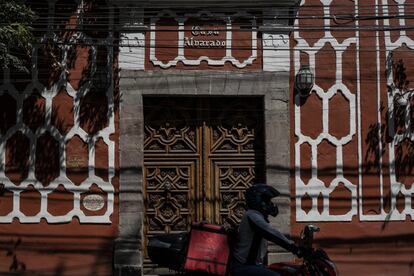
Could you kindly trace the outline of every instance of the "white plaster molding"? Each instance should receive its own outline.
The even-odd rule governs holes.
[[[49,223],[59,223],[70,222],[76,216],[81,223],[111,223],[110,217],[113,212],[114,196],[113,178],[115,174],[115,142],[110,139],[110,135],[115,133],[112,60],[113,54],[112,39],[111,35],[107,38],[95,41],[81,33],[77,33],[70,40],[69,45],[57,44],[63,52],[62,63],[64,73],[67,65],[68,52],[74,43],[76,47],[76,42],[82,41],[92,46],[92,75],[96,68],[96,44],[106,46],[108,54],[106,68],[112,81],[106,92],[108,103],[108,126],[102,129],[93,135],[87,134],[80,126],[79,119],[80,99],[88,93],[91,86],[90,82],[85,83],[76,91],[70,84],[65,73],[61,74],[57,84],[48,89],[39,82],[37,76],[37,47],[34,48],[33,63],[34,61],[32,82],[24,89],[23,93],[19,93],[8,79],[0,88],[0,95],[7,93],[15,99],[17,104],[17,117],[16,124],[8,130],[5,135],[0,136],[0,183],[4,184],[4,188],[13,193],[13,210],[8,214],[0,217],[0,223],[11,223],[15,217],[22,223],[39,223],[43,217]],[[60,173],[46,188],[35,178],[35,156],[38,137],[47,132],[59,143]],[[29,176],[16,186],[5,174],[6,143],[9,138],[20,131],[30,140]],[[76,135],[88,145],[89,170],[87,179],[77,186],[66,176],[66,143]],[[74,125],[67,134],[62,135],[51,122],[52,101],[62,87],[65,87],[69,96],[73,98],[74,112]],[[34,132],[23,123],[23,102],[32,92],[35,87],[45,99],[46,114],[45,123]],[[107,194],[106,211],[104,215],[85,215],[80,206],[80,199],[81,193],[87,192],[94,183]],[[59,185],[63,185],[65,190],[73,194],[73,209],[65,215],[55,216],[48,212],[48,197]],[[20,193],[32,185],[41,195],[40,212],[33,216],[27,216],[20,211]],[[101,137],[108,148],[108,182],[95,175],[95,144]],[[58,38],[55,34],[51,36],[58,43]]]
[[[322,131],[316,138],[312,138],[302,133],[301,118],[300,95],[295,95],[295,135],[299,138],[295,145],[295,156],[296,216],[296,221],[351,221],[353,217],[358,214],[358,192],[357,185],[348,180],[343,174],[343,146],[349,143],[355,136],[357,131],[356,120],[356,91],[351,92],[347,86],[343,83],[343,71],[342,64],[343,52],[353,45],[357,43],[357,36],[345,39],[341,44],[332,36],[329,30],[326,30],[323,37],[311,46],[300,35],[296,30],[293,34],[297,44],[294,50],[294,71],[296,75],[300,68],[300,52],[306,52],[309,56],[309,63],[311,70],[315,72],[315,68],[316,64],[315,59],[316,53],[322,49],[328,42],[333,48],[336,55],[336,80],[334,85],[325,91],[315,83],[312,93],[316,93],[321,100],[322,104]],[[347,99],[349,106],[349,133],[343,137],[338,138],[330,134],[329,125],[329,101],[340,92]],[[318,147],[323,141],[327,141],[336,147],[336,177],[329,183],[325,183],[318,178],[318,163],[317,161]],[[341,182],[347,190],[348,189],[351,195],[349,199],[351,208],[346,214],[340,215],[334,215],[329,213],[330,200],[329,196],[335,189]],[[311,147],[311,156],[312,176],[308,183],[304,183],[300,176],[300,172],[301,144],[308,143]],[[301,198],[307,194],[312,200],[312,206],[310,211],[306,213],[302,208]],[[330,0],[323,0],[324,8],[324,14],[328,19],[330,11],[329,10]],[[323,198],[323,208],[322,213],[318,211],[317,201],[320,194]],[[325,27],[329,27],[330,21],[324,20]],[[299,22],[296,18],[294,26],[299,27]],[[301,6],[305,4],[305,0],[302,0]]]
[[[238,68],[243,68],[253,63],[257,58],[257,25],[256,20],[253,16],[251,20],[252,25],[251,39],[252,47],[252,53],[249,58],[241,62],[232,56],[231,41],[232,43],[232,32],[230,31],[232,27],[231,19],[225,16],[225,14],[219,13],[213,13],[205,11],[201,11],[197,13],[190,13],[186,14],[182,17],[179,17],[174,11],[164,10],[159,13],[156,17],[151,18],[150,29],[150,60],[154,65],[165,69],[177,65],[178,62],[181,62],[185,65],[195,66],[200,65],[202,61],[206,61],[209,65],[218,66],[222,66],[227,62],[229,62]],[[185,22],[188,18],[201,16],[204,15],[210,16],[214,15],[217,18],[223,18],[223,22],[226,21],[226,56],[219,60],[213,59],[206,56],[201,56],[197,59],[189,59],[184,56],[184,30]],[[164,16],[168,16],[175,19],[178,24],[178,33],[179,37],[178,42],[178,55],[172,60],[165,63],[157,59],[155,52],[156,39],[155,35],[156,31],[156,23]],[[245,16],[246,12],[239,12],[231,17]]]
[[[304,39],[300,37],[298,32],[294,32],[294,38],[298,42],[294,52],[295,74],[300,69],[300,51],[308,53],[311,68],[315,68],[315,54],[329,42],[336,52],[336,84],[326,91],[315,84],[314,91],[322,101],[322,116],[323,130],[315,139],[306,136],[302,133],[300,113],[299,96],[295,97],[295,134],[298,138],[295,148],[295,168],[300,168],[301,145],[306,142],[311,146],[312,164],[312,176],[308,183],[304,183],[300,177],[300,170],[296,169],[295,175],[296,189],[296,220],[301,221],[351,221],[353,216],[357,215],[360,221],[382,221],[405,220],[408,214],[414,221],[414,211],[411,204],[414,188],[413,182],[408,189],[404,184],[397,181],[395,170],[395,147],[407,138],[414,143],[414,134],[411,130],[411,116],[405,116],[406,132],[398,134],[395,130],[394,121],[392,115],[388,120],[389,135],[394,138],[388,146],[391,193],[391,211],[387,213],[384,209],[384,198],[383,175],[380,176],[379,181],[381,213],[373,215],[363,214],[363,207],[362,190],[364,183],[362,182],[361,115],[360,85],[359,50],[359,31],[356,31],[355,37],[351,37],[340,43],[327,30],[322,38],[311,47]],[[350,133],[344,137],[338,139],[329,134],[329,100],[336,94],[339,89],[350,103]],[[399,37],[393,42],[389,29],[382,32],[385,38],[386,56],[386,78],[389,89],[388,98],[388,110],[390,114],[394,113],[394,102],[395,86],[393,82],[391,55],[393,51],[404,44],[410,49],[414,49],[414,41],[406,35],[405,30],[399,31]],[[317,148],[320,143],[326,140],[336,147],[337,163],[336,178],[330,183],[324,183],[318,179]],[[342,147],[352,140],[358,131],[358,172],[359,186],[343,177],[342,166],[343,156]],[[357,50],[356,66],[357,74],[357,90],[354,95],[342,82],[342,53],[353,44],[356,44]],[[351,210],[346,214],[340,216],[329,214],[329,195],[338,184],[342,182],[351,193]],[[379,54],[380,50],[379,33],[377,30],[376,34],[377,64],[376,70],[378,106],[378,124],[381,125],[380,102],[380,76],[382,72]],[[386,28],[391,25],[388,18],[388,5],[397,3],[399,15],[405,15],[405,0],[397,0],[393,1],[382,0],[382,6],[384,18],[383,23]],[[301,209],[301,199],[306,193],[312,198],[312,209],[307,213]],[[396,209],[397,196],[400,192],[404,197],[405,203],[404,208],[401,212]],[[323,210],[320,214],[317,208],[317,198],[320,193],[323,197]],[[324,13],[328,18],[330,0],[320,0],[324,6]],[[398,23],[405,28],[405,19],[401,18]],[[406,93],[408,97],[414,97],[414,92],[410,90]],[[407,104],[405,114],[410,114],[411,106]],[[355,1],[355,10],[358,14],[358,1]],[[325,27],[329,26],[329,21],[325,19]],[[377,15],[380,13],[376,4],[375,9]],[[378,130],[378,136],[381,140],[381,130]],[[294,25],[298,26],[298,19]],[[302,0],[301,6],[306,2]],[[380,25],[378,19],[376,24]],[[382,157],[379,163],[382,164]]]
[[[414,192],[414,183],[411,183],[411,188],[407,189],[404,184],[398,181],[396,175],[395,158],[395,148],[407,138],[412,142],[414,142],[414,133],[411,129],[412,122],[410,116],[405,116],[405,131],[402,133],[395,133],[394,116],[389,116],[388,124],[389,128],[389,135],[394,139],[388,144],[389,163],[391,190],[391,209],[389,213],[383,212],[381,215],[387,220],[405,220],[407,215],[411,216],[411,220],[414,220],[414,210],[411,203]],[[388,106],[389,114],[393,114],[395,106],[394,96],[396,89],[395,85],[393,82],[393,68],[392,55],[394,50],[401,47],[405,44],[409,49],[414,50],[414,40],[408,37],[405,30],[400,30],[398,39],[395,41],[391,41],[391,32],[388,30],[384,30],[386,54],[386,77],[388,89]],[[395,3],[393,3],[387,0],[382,0],[382,6],[384,18],[383,23],[385,28],[391,26],[389,19],[385,18],[389,15],[388,5],[393,4],[398,4],[398,14],[403,17],[399,21],[400,26],[403,28],[407,26],[403,16],[405,13],[405,0],[394,0]],[[405,202],[404,209],[400,212],[396,207],[397,197],[400,192],[404,197]],[[408,104],[405,108],[405,114],[410,114],[411,110],[411,106]],[[411,90],[407,92],[408,99],[414,97],[414,92]],[[377,220],[376,216],[371,216],[366,219],[373,220]]]
[[[121,69],[134,70],[144,70],[145,66],[145,34],[141,32],[137,32],[133,33],[125,33],[121,34],[121,45],[119,55],[119,66]]]
[[[289,36],[286,34],[262,33],[263,45],[263,71],[277,71],[290,72],[290,53]]]

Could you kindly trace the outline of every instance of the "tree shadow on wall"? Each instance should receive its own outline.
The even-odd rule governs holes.
[[[411,112],[407,112],[407,107],[401,104],[394,97],[392,105],[394,109],[390,110],[382,100],[380,103],[380,112],[382,115],[382,123],[371,124],[364,140],[366,147],[363,170],[364,174],[374,173],[378,176],[381,172],[384,177],[390,178],[390,166],[395,166],[395,174],[397,181],[407,185],[406,180],[414,177],[414,159],[411,157],[414,156],[414,145],[410,139],[410,134],[414,129],[413,113],[414,109],[414,100],[407,101]],[[400,59],[397,63],[393,65],[393,76],[394,86],[401,91],[406,91],[409,84],[406,73],[404,61]],[[384,196],[384,208],[392,211],[397,209],[397,205],[391,207],[391,189],[389,188]],[[394,151],[394,162],[392,163],[381,161],[381,159],[389,160],[387,154],[390,150]],[[394,142],[397,134],[404,138],[391,149],[389,147],[393,140]],[[411,120],[411,125],[406,124]],[[388,223],[384,221],[384,227]]]
[[[47,116],[45,97],[42,96],[43,91],[34,90],[27,91],[33,82],[32,74],[36,75],[39,81],[47,90],[59,83],[58,95],[52,101],[51,123],[61,135],[65,136],[74,124],[73,120],[69,123],[64,114],[78,112],[78,125],[88,133],[86,144],[109,124],[109,116],[117,116],[120,97],[118,85],[117,48],[113,49],[111,45],[98,45],[108,34],[108,7],[102,5],[103,1],[84,1],[85,5],[90,5],[86,13],[84,24],[84,32],[90,39],[91,44],[81,39],[73,47],[69,41],[75,32],[73,27],[67,26],[78,6],[75,1],[60,0],[55,2],[55,20],[62,20],[53,29],[59,39],[45,38],[47,26],[36,25],[34,31],[37,38],[42,41],[37,52],[37,72],[9,72],[10,82],[17,91],[16,96],[22,98],[25,92],[23,106],[17,111],[17,101],[11,96],[4,101],[3,96],[13,92],[8,90],[0,99],[0,136],[6,135],[18,120],[15,116],[21,116],[23,123],[27,128],[16,130],[6,142],[6,156],[5,172],[15,185],[19,185],[28,175],[30,165],[29,156],[35,157],[35,177],[46,188],[59,174],[66,161],[64,157],[65,145],[54,137],[56,133],[51,134],[49,130],[41,134],[40,130],[45,126]],[[88,275],[99,274],[103,266],[111,267],[113,248],[113,238],[103,237],[98,235],[58,236],[47,233],[39,236],[44,242],[35,241],[36,234],[19,234],[16,230],[5,234],[2,230],[0,249],[6,258],[8,273],[12,275],[27,275],[31,274],[42,275],[86,275],[75,271],[82,270],[87,271]],[[93,256],[93,262],[87,265],[70,265],[63,256],[61,261],[52,266],[40,271],[32,269],[26,262],[29,253],[47,255],[60,254],[77,258],[84,253]],[[115,84],[114,88],[110,87],[106,90],[99,90],[96,85],[103,80],[93,74],[92,65],[105,70],[113,70],[113,79],[109,81],[109,85]],[[78,84],[75,99],[71,98],[67,92],[62,93],[71,100],[63,99],[60,106],[55,103],[60,91],[67,89],[63,80],[67,78],[69,82],[71,75]],[[32,5],[34,10],[42,14],[43,23],[47,17],[48,2],[37,0],[28,0],[27,4]],[[80,69],[78,61],[81,57],[77,47],[86,49],[86,65]],[[93,248],[85,249],[88,239],[100,239],[99,245]],[[64,47],[69,48],[67,62],[63,64]],[[96,47],[96,65],[92,56],[91,46]],[[7,81],[3,79],[4,71],[0,71],[1,84]],[[37,198],[29,196],[28,201],[31,205]],[[114,51],[112,60],[108,59],[109,51]],[[59,246],[67,240],[70,247]],[[31,137],[35,137],[35,145],[31,145]],[[79,102],[77,111],[72,102]],[[0,274],[6,275],[7,271],[1,271]],[[8,191],[0,189],[0,194]],[[111,76],[105,73],[100,76]],[[100,174],[108,173],[107,169]],[[30,212],[37,212],[36,208]],[[60,241],[56,242],[57,237]]]
[[[114,242],[111,237],[105,237],[98,235],[69,235],[71,234],[58,235],[44,232],[44,233],[31,235],[27,234],[3,233],[1,238],[0,249],[5,255],[7,261],[8,271],[0,271],[0,275],[17,275],[21,276],[28,275],[49,275],[53,276],[74,275],[111,275],[110,269],[113,260]],[[35,270],[26,264],[28,258],[43,258],[48,256],[57,260],[49,263],[44,263]],[[85,256],[80,259],[79,256]],[[87,259],[89,261],[81,261]],[[107,270],[107,273],[102,272]]]

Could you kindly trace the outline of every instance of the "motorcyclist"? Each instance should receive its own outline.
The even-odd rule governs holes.
[[[275,276],[279,274],[264,267],[264,261],[267,251],[267,241],[272,242],[291,252],[296,255],[301,255],[301,248],[295,245],[296,244],[270,225],[268,218],[269,215],[276,217],[278,213],[278,208],[276,204],[272,202],[272,198],[277,197],[280,193],[275,189],[268,185],[260,183],[252,186],[247,190],[245,196],[248,209],[245,213],[241,221],[239,228],[238,238],[234,246],[233,255],[232,275],[237,276]]]

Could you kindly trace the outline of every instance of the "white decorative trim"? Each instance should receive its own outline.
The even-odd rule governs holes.
[[[322,132],[314,139],[302,133],[301,122],[300,94],[295,96],[295,135],[299,138],[295,145],[295,152],[296,218],[297,221],[351,221],[353,216],[357,215],[358,203],[357,185],[346,179],[343,173],[343,154],[342,147],[350,142],[354,137],[356,133],[356,97],[342,81],[342,53],[354,44],[358,44],[356,36],[347,39],[340,43],[334,38],[328,29],[326,28],[324,36],[311,47],[305,39],[301,38],[298,31],[294,31],[294,38],[297,42],[297,45],[294,49],[294,71],[296,75],[300,68],[300,51],[306,52],[309,56],[310,67],[315,73],[315,57],[317,52],[323,48],[326,44],[330,43],[334,49],[336,54],[336,64],[337,68],[335,84],[326,91],[325,91],[315,83],[313,90],[322,101]],[[338,139],[329,133],[329,100],[340,92],[349,101],[349,112],[350,116],[349,120],[350,132],[345,136]],[[317,161],[317,146],[325,140],[336,147],[336,177],[329,183],[325,183],[318,178],[317,171],[318,166]],[[339,183],[343,183],[346,189],[350,190],[351,209],[345,215],[331,215],[329,212],[329,196],[335,189]],[[300,176],[300,170],[301,144],[307,143],[311,146],[312,166],[312,176],[308,183],[304,183]],[[312,209],[307,213],[302,209],[302,198],[306,193],[312,200]],[[320,0],[324,5],[324,14],[325,18],[329,18],[330,14],[329,6],[331,1],[327,0]],[[320,194],[323,196],[323,209],[321,213],[318,210],[317,201]],[[325,27],[329,27],[330,19],[324,21]],[[299,22],[297,18],[295,21],[295,27],[299,27]],[[305,0],[302,0],[301,6],[305,5]]]
[[[38,81],[37,58],[38,45],[33,48],[33,67],[31,83],[24,89],[23,93],[19,93],[11,83],[7,71],[4,75],[8,77],[0,87],[0,95],[7,93],[14,98],[17,104],[17,123],[9,129],[5,135],[0,136],[0,183],[3,183],[6,189],[13,193],[13,210],[8,214],[0,217],[0,223],[11,223],[15,217],[22,223],[39,223],[43,217],[49,223],[60,223],[69,222],[76,216],[81,223],[111,223],[110,217],[114,208],[114,187],[112,183],[115,173],[115,142],[110,139],[110,135],[115,133],[115,125],[113,87],[113,49],[112,45],[113,41],[112,34],[108,37],[97,42],[81,33],[74,34],[68,46],[64,44],[56,35],[49,33],[48,36],[52,38],[61,49],[63,53],[62,61],[63,69],[59,79],[49,90]],[[107,47],[108,56],[106,65],[111,83],[106,92],[108,103],[108,126],[92,136],[86,133],[80,126],[79,117],[80,99],[88,93],[91,86],[91,81],[84,84],[76,91],[67,80],[66,69],[68,54],[71,44],[81,40],[90,45],[102,45]],[[47,131],[59,143],[60,173],[46,188],[35,178],[35,162],[36,144],[39,137]],[[20,130],[30,141],[29,172],[27,178],[17,186],[5,175],[6,142],[11,137]],[[88,146],[89,169],[88,178],[78,185],[72,182],[66,175],[66,155],[65,150],[67,142],[77,134]],[[57,128],[51,123],[52,101],[62,87],[66,88],[68,95],[73,98],[74,112],[74,125],[66,135],[61,135]],[[46,116],[44,125],[40,127],[34,132],[23,123],[23,100],[30,96],[35,87],[45,99]],[[88,192],[94,183],[107,194],[107,209],[105,214],[96,216],[85,215],[80,206],[80,198],[82,193]],[[72,193],[74,198],[73,209],[65,215],[55,216],[48,212],[48,197],[59,185],[63,185],[66,191]],[[29,186],[33,186],[41,195],[40,212],[33,216],[27,216],[20,211],[20,194]],[[101,137],[108,147],[108,182],[95,175],[95,153],[94,146]],[[96,68],[96,46],[91,46],[92,52],[92,75]]]
[[[389,134],[393,139],[389,144],[388,148],[389,156],[390,181],[391,185],[391,209],[389,214],[382,214],[386,220],[399,220],[404,221],[407,215],[411,215],[411,220],[414,220],[414,210],[411,203],[414,192],[414,186],[411,182],[411,188],[407,189],[403,183],[398,182],[395,171],[395,147],[406,139],[408,139],[412,142],[414,142],[414,132],[411,131],[411,126],[412,124],[410,116],[405,116],[405,122],[406,128],[405,132],[400,134],[396,133],[394,123],[393,116],[389,116],[388,124],[389,128]],[[391,33],[388,29],[384,31],[386,54],[386,65],[388,93],[388,108],[389,114],[394,114],[394,94],[396,90],[393,81],[392,52],[405,44],[409,49],[414,50],[414,40],[408,37],[405,30],[399,30],[399,38],[393,42],[391,40]],[[398,12],[401,17],[399,21],[400,26],[403,28],[407,26],[404,18],[405,10],[405,0],[393,1],[398,4]],[[389,13],[388,8],[388,0],[382,0],[383,14],[385,18],[384,21],[384,27],[386,28],[390,26],[390,22],[387,17]],[[405,200],[405,205],[401,213],[396,207],[397,201],[397,197],[400,192],[403,195]],[[405,110],[406,114],[410,114],[411,107],[408,103]],[[407,93],[409,98],[414,96],[412,91]],[[376,219],[371,217],[370,219]]]
[[[360,41],[359,20],[355,20],[355,25],[357,29],[356,34],[357,43],[356,44],[356,53],[357,57],[356,62],[357,66],[356,71],[357,69],[357,94],[358,116],[357,121],[358,119],[358,135],[357,139],[358,145],[358,183],[359,181],[358,190],[358,202],[359,206],[362,206],[362,166],[363,159],[362,156],[362,117],[361,90],[360,55]],[[355,1],[356,16],[359,16],[359,0]],[[359,208],[359,215],[362,214],[362,208]]]
[[[359,38],[360,34],[358,21],[356,21],[356,36],[349,38],[340,44],[332,36],[329,30],[326,30],[324,36],[311,48],[306,41],[300,37],[298,32],[294,32],[294,37],[297,42],[294,53],[295,74],[300,68],[300,51],[306,52],[309,56],[311,69],[315,67],[315,55],[326,43],[330,43],[335,50],[337,68],[335,85],[326,91],[315,84],[314,91],[322,101],[323,132],[314,139],[302,134],[300,113],[301,109],[299,104],[300,96],[295,97],[295,135],[299,138],[295,146],[295,158],[296,206],[296,220],[301,221],[351,221],[354,215],[358,215],[358,219],[362,221],[404,221],[408,214],[414,221],[414,210],[411,203],[414,192],[414,183],[409,183],[410,188],[406,188],[404,184],[397,181],[395,163],[395,147],[406,139],[414,143],[414,134],[411,130],[411,117],[407,115],[411,112],[411,106],[407,105],[405,111],[405,132],[396,134],[393,115],[388,117],[388,126],[389,134],[393,139],[388,145],[390,179],[391,187],[391,210],[387,213],[384,208],[385,203],[384,186],[384,177],[381,169],[379,178],[380,202],[380,213],[374,215],[362,213],[364,204],[362,194],[363,189],[362,174],[362,129],[361,116],[362,112],[361,99],[361,88],[359,54],[360,49]],[[386,54],[386,77],[388,89],[388,114],[394,114],[394,97],[397,90],[393,81],[392,52],[405,44],[410,49],[414,50],[414,42],[412,38],[408,37],[405,30],[400,30],[396,41],[391,41],[391,33],[387,28],[391,26],[388,17],[388,5],[397,3],[400,17],[399,21],[400,27],[405,27],[405,0],[396,0],[392,1],[382,0],[384,31]],[[328,114],[329,110],[329,99],[335,94],[337,89],[341,90],[350,103],[350,122],[351,130],[349,134],[339,140],[329,134]],[[336,178],[330,183],[324,183],[317,177],[317,146],[325,140],[336,146],[337,164]],[[342,171],[342,147],[350,141],[356,133],[355,122],[357,120],[358,142],[358,187],[344,178]],[[355,96],[345,86],[342,82],[342,54],[350,45],[356,43],[356,56],[357,84],[356,98],[359,117],[356,118]],[[347,214],[340,216],[329,215],[329,195],[339,182],[343,182],[346,188],[351,191],[352,196],[351,200],[352,208]],[[300,169],[301,146],[305,142],[311,146],[312,164],[312,176],[308,183],[304,183],[300,177]],[[382,124],[381,110],[380,106],[381,100],[381,80],[380,33],[376,30],[376,57],[377,113],[377,121],[378,125]],[[307,193],[312,199],[312,209],[307,213],[301,208],[301,199]],[[405,203],[404,209],[400,212],[396,207],[398,193],[403,194]],[[324,197],[323,212],[319,212],[317,206],[317,199],[320,193]],[[329,19],[329,0],[321,0],[324,6],[324,16]],[[380,14],[378,1],[376,1],[375,10],[376,15]],[[359,15],[358,1],[355,1],[355,13]],[[414,91],[410,90],[406,92],[409,98],[414,96]],[[382,138],[382,130],[378,129],[378,136],[380,142]],[[384,160],[380,156],[379,167],[381,168]],[[329,27],[330,21],[326,18],[325,27]],[[381,142],[379,148],[380,153],[382,149]],[[298,26],[297,19],[294,26]],[[376,26],[380,25],[377,19]],[[305,0],[300,4],[304,6]]]
[[[145,70],[145,34],[138,32],[136,33],[127,33],[121,34],[121,45],[119,55],[119,66],[121,69],[132,70]]]
[[[289,36],[286,34],[276,34],[262,33],[263,45],[263,71],[277,71],[290,72],[290,53]]]
[[[172,11],[165,10],[158,13],[157,17],[151,18],[150,29],[150,60],[154,65],[165,69],[172,66],[176,66],[178,62],[182,62],[185,65],[195,66],[200,65],[202,61],[206,61],[208,65],[223,66],[226,62],[230,62],[238,68],[243,68],[253,63],[257,57],[257,26],[255,17],[251,19],[252,27],[251,38],[252,36],[252,53],[250,57],[242,62],[241,62],[232,56],[232,32],[231,30],[232,26],[231,19],[225,16],[225,14],[215,13],[213,14],[206,11],[202,11],[195,13],[185,14],[182,18]],[[197,59],[187,59],[184,55],[184,32],[185,22],[189,18],[203,16],[201,15],[214,16],[215,18],[220,17],[226,22],[226,56],[219,60],[211,59],[206,56],[202,56]],[[178,55],[172,60],[166,63],[158,60],[155,54],[156,38],[155,39],[156,28],[156,24],[164,15],[173,18],[178,22],[178,33],[179,37],[178,42]],[[235,17],[248,15],[245,13],[240,12],[233,15]]]
[[[384,188],[382,169],[383,160],[382,159],[382,155],[380,155],[379,160],[379,177],[380,199],[380,214],[364,214],[364,209],[363,190],[364,184],[361,179],[359,187],[360,198],[359,199],[359,203],[361,207],[359,209],[359,217],[361,221],[383,221],[388,217],[384,209],[384,201],[383,186]],[[377,122],[378,126],[381,126],[381,89],[380,77],[381,67],[380,56],[380,52],[379,31],[375,32],[376,43],[375,47],[376,51],[376,75],[377,97]],[[379,15],[378,4],[378,0],[375,0],[375,15],[378,16]],[[378,141],[382,140],[381,133],[381,127],[378,127]],[[382,143],[380,142],[378,145],[378,152],[382,152]],[[376,18],[375,24],[379,27],[379,22]]]

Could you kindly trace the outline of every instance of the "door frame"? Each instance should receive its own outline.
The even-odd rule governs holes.
[[[265,170],[267,183],[273,186],[281,192],[279,214],[271,223],[281,231],[285,233],[290,233],[290,143],[289,86],[290,72],[250,72],[178,71],[165,72],[159,71],[141,71],[123,70],[120,74],[120,89],[122,94],[120,106],[120,137],[119,141],[120,157],[119,217],[119,229],[118,238],[115,245],[115,268],[127,266],[142,270],[143,260],[141,249],[143,230],[143,163],[144,155],[143,151],[144,131],[143,96],[149,96],[232,96],[262,96],[264,100],[264,116]],[[277,247],[270,246],[269,261],[290,259],[291,255]]]

